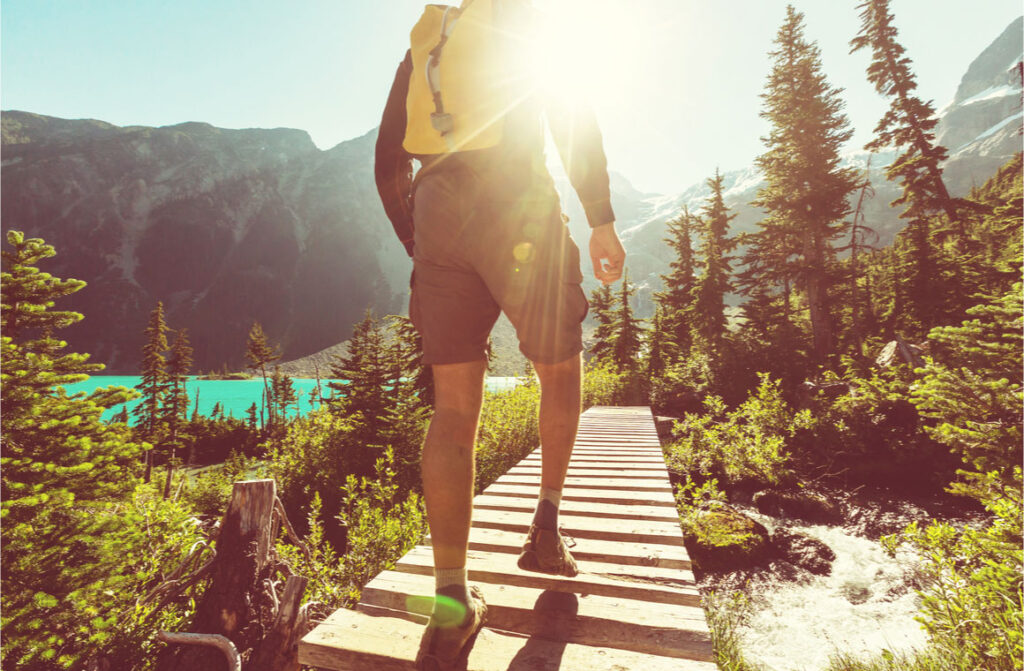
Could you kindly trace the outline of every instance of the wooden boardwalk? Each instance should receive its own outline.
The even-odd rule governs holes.
[[[515,565],[536,505],[540,477],[541,451],[535,450],[475,498],[468,561],[469,581],[480,588],[489,607],[488,624],[478,637],[467,662],[470,671],[552,671],[556,669],[595,671],[714,671],[708,628],[683,543],[679,522],[653,418],[648,407],[596,407],[583,414],[563,494],[559,521],[564,533],[576,541],[572,549],[581,573],[572,579],[520,571]],[[311,631],[299,644],[299,660],[305,664],[331,670],[411,670],[434,590],[429,539],[400,559],[394,570],[382,572],[366,586],[356,610],[340,609]]]

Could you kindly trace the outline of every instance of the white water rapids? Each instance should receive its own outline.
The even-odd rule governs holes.
[[[830,576],[814,576],[804,584],[775,581],[756,587],[749,595],[751,613],[748,620],[739,629],[742,650],[747,661],[771,671],[818,671],[828,667],[829,658],[839,652],[862,658],[876,657],[884,650],[909,653],[912,648],[924,648],[928,637],[914,617],[919,613],[919,598],[909,582],[915,557],[902,551],[894,558],[888,556],[879,542],[855,535],[841,528],[822,525],[803,526],[786,523],[788,528],[808,534],[828,545],[836,555]],[[773,531],[778,521],[745,506],[743,511]]]

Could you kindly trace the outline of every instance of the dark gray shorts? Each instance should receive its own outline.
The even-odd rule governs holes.
[[[517,330],[521,351],[530,361],[555,364],[583,351],[581,325],[589,307],[581,285],[580,254],[562,217],[558,197],[548,179],[509,195],[499,179],[483,177],[468,168],[448,168],[427,173],[418,182],[414,196],[415,243],[410,316],[423,339],[423,364],[460,363],[484,359],[488,335],[502,310]]]

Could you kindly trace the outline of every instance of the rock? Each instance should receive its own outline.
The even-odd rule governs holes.
[[[766,564],[775,554],[768,530],[758,522],[729,506],[720,505],[710,509],[699,512],[692,528],[684,533],[684,541],[696,570],[708,572],[727,572]]]
[[[898,335],[896,339],[887,343],[879,354],[875,361],[876,365],[882,368],[886,368],[896,363],[903,362],[915,367],[923,366],[924,364],[921,354],[926,352],[926,347],[923,345],[915,345],[906,343]]]
[[[841,516],[838,506],[821,495],[810,491],[786,491],[764,490],[753,495],[752,502],[759,512],[775,517],[797,518],[811,522],[821,523],[838,520]]]
[[[772,544],[776,550],[785,560],[810,572],[817,575],[829,575],[831,571],[831,565],[836,557],[835,553],[823,542],[804,533],[783,528],[775,530],[771,537]]]

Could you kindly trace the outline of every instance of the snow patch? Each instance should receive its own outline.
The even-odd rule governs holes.
[[[983,139],[992,135],[1013,121],[1024,117],[1024,113],[1018,113],[1012,116],[1011,116],[996,124],[979,135],[975,140],[976,141]]]
[[[1002,85],[1000,86],[993,86],[975,95],[960,103],[960,106],[966,106],[987,100],[1005,97],[1011,95],[1015,95],[1019,92],[1020,88],[1010,85]]]

